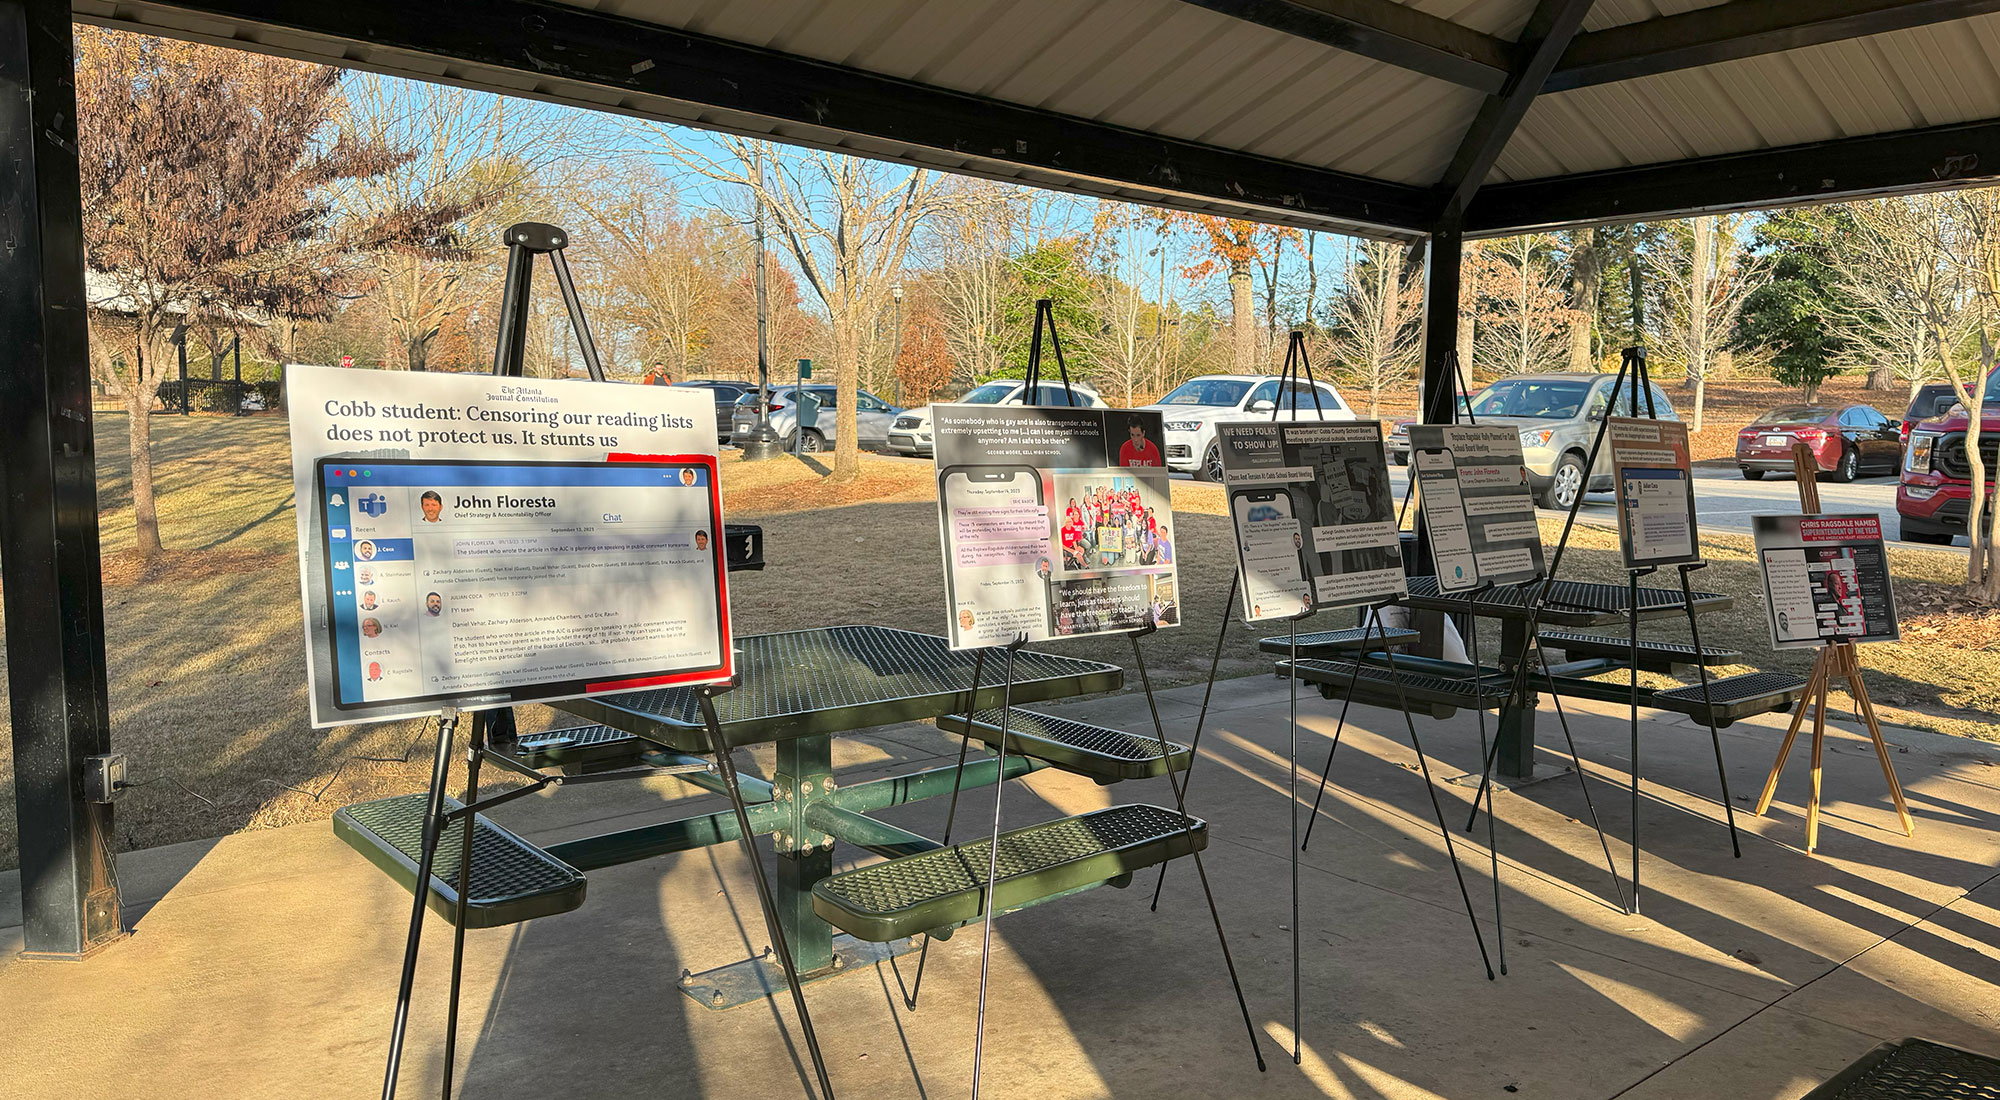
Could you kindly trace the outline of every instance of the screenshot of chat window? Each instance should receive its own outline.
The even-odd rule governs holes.
[[[326,460],[318,465],[337,707],[502,694],[515,698],[557,698],[583,694],[594,685],[714,671],[727,661],[726,604],[722,591],[721,526],[712,466],[705,462],[609,463],[501,463]]]

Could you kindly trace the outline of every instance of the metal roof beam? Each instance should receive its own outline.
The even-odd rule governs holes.
[[[2000,11],[2000,0],[1734,0],[1726,4],[1578,35],[1541,90],[1547,93],[1625,80],[1804,47],[1940,23]]]
[[[1760,209],[1988,184],[2000,179],[2000,119],[1701,158],[1687,161],[1492,185],[1482,190],[1467,212],[1466,232],[1485,237],[1559,226],[1670,218],[1722,211]]]
[[[294,34],[326,41],[338,63],[357,68],[387,68],[398,53],[457,61],[449,82],[570,102],[559,90],[538,93],[479,78],[480,67],[528,74],[555,87],[579,84],[617,91],[622,102],[577,105],[726,129],[777,140],[827,145],[842,134],[969,161],[958,171],[990,175],[979,165],[1016,166],[1081,182],[1106,181],[1145,193],[1143,200],[1186,209],[1226,207],[1254,219],[1267,209],[1275,222],[1427,233],[1433,200],[1427,189],[1206,145],[950,90],[567,5],[523,0],[460,0],[443,19],[434,6],[399,0],[344,0],[329,5],[284,0],[171,0],[156,7],[214,19],[217,27],[197,32],[100,15],[91,21],[149,33],[222,40],[241,48],[299,55]],[[923,157],[844,147],[847,152],[923,165]],[[144,12],[143,0],[119,11]],[[710,118],[720,111],[745,122]]]
[[[1390,0],[1183,0],[1200,7],[1381,62],[1491,94],[1503,89],[1513,67],[1514,44]]]
[[[1457,225],[1471,199],[1478,190],[1567,47],[1577,33],[1594,0],[1541,0],[1523,31],[1521,41],[1522,61],[1500,94],[1486,98],[1439,183],[1438,191],[1442,198],[1440,224]]]

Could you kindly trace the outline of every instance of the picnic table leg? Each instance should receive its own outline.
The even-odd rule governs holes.
[[[1513,779],[1529,779],[1534,778],[1536,717],[1539,700],[1531,677],[1520,677],[1521,694],[1512,701],[1513,705],[1502,708],[1497,720],[1496,739],[1498,775]],[[1501,655],[1516,654],[1524,661],[1530,647],[1529,624],[1512,619],[1502,619]]]
[[[775,897],[781,929],[789,944],[801,977],[813,975],[833,967],[832,927],[816,915],[812,906],[812,886],[832,873],[832,838],[817,831],[805,819],[812,805],[825,800],[832,794],[831,738],[818,736],[778,741],[774,786],[789,792],[791,827],[780,831]]]

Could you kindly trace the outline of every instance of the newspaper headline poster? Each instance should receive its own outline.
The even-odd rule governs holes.
[[[299,366],[286,371],[311,717],[315,727],[436,714],[444,705],[478,709],[675,684],[727,682],[733,672],[712,401],[703,391],[572,381]]]
[[[1616,486],[1621,549],[1626,569],[1694,563],[1701,560],[1687,428],[1683,422],[1648,419],[1610,418],[1607,431]]]
[[[1867,642],[1899,640],[1900,635],[1879,515],[1866,514],[1764,515],[1752,516],[1754,540],[1762,568],[1769,619],[1775,647],[1804,649],[1831,641]]]
[[[1176,540],[1160,413],[1105,409],[944,404],[933,407],[934,441],[950,643],[954,650],[1006,644],[1023,635],[1032,641],[1178,625],[1181,617],[1175,570]]]
[[[1397,598],[1408,591],[1380,422],[1310,423],[1298,424],[1263,421],[1218,424],[1224,480],[1239,556],[1241,612],[1246,622],[1292,617],[1312,610],[1375,605]]]
[[[1501,585],[1523,583],[1543,574],[1543,549],[1518,431],[1515,427],[1468,425],[1411,425],[1409,434],[1422,516],[1426,524],[1440,592],[1466,591],[1486,584]]]

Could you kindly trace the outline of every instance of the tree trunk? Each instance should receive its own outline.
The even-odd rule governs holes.
[[[427,370],[427,355],[430,335],[413,335],[406,341],[406,351],[408,370],[415,372],[423,372]]]
[[[829,481],[847,484],[860,476],[857,406],[861,345],[860,322],[853,318],[836,319],[834,338],[836,404],[834,431],[834,465]]]
[[[150,424],[151,406],[157,393],[157,384],[134,383],[126,389],[131,475],[131,488],[134,512],[136,552],[140,558],[151,558],[162,551],[155,500],[150,449]]]
[[[1700,434],[1703,430],[1705,406],[1705,398],[1706,380],[1705,376],[1697,376],[1694,382],[1694,404],[1693,417],[1690,431],[1694,434]]]
[[[1893,391],[1898,388],[1894,369],[1887,365],[1877,365],[1868,371],[1865,388],[1872,391]]]
[[[1254,315],[1253,282],[1250,263],[1247,259],[1232,264],[1229,280],[1232,300],[1233,372],[1243,374],[1254,373],[1256,336]]]

